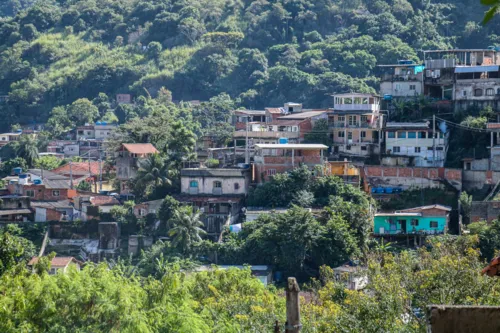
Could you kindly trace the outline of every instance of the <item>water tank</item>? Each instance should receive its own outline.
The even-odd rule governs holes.
[[[23,171],[21,167],[15,167],[17,168],[13,168],[13,171],[14,175],[20,175],[22,172]]]
[[[107,125],[107,122],[104,121],[100,123],[103,125]]]
[[[21,133],[24,131],[22,129],[18,129],[17,128],[16,133]]]
[[[386,101],[391,101],[392,99],[392,95],[388,94],[384,94],[383,99]]]
[[[29,179],[27,174],[21,174],[19,175],[19,179],[18,183],[22,185],[24,185],[28,184],[28,179]]]
[[[40,179],[34,179],[33,182],[33,184],[37,185],[41,185],[42,184],[42,180]]]
[[[390,194],[394,193],[393,192],[393,188],[391,187],[387,187],[389,188],[385,188],[385,193]]]
[[[96,125],[101,125],[102,124],[99,120],[98,122],[97,120]]]
[[[288,138],[279,138],[279,144],[288,144],[289,141]]]

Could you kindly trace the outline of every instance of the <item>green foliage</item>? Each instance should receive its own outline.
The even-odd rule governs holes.
[[[472,208],[472,202],[473,200],[472,195],[469,195],[464,191],[460,193],[459,201],[463,215],[464,220],[463,221],[464,224],[468,224],[472,221],[470,221]]]
[[[92,187],[91,183],[84,180],[85,181],[81,181],[76,188],[77,190],[85,192],[89,192],[92,191]]]
[[[2,166],[1,171],[3,176],[7,176],[12,174],[12,170],[15,168],[20,167],[24,171],[28,170],[28,165],[25,159],[21,157],[18,157],[7,160],[6,162],[2,163]]]
[[[26,161],[28,167],[33,166],[35,161],[38,159],[38,152],[39,154],[38,145],[39,143],[35,136],[31,135],[21,135],[18,141],[13,142],[12,144],[17,156],[18,156]]]
[[[35,254],[35,247],[32,242],[20,236],[21,234],[21,229],[15,225],[8,225],[0,229],[0,276],[5,272],[19,263],[26,264],[29,259]]]
[[[488,260],[490,260],[499,255],[498,251],[500,250],[500,221],[497,219],[490,224],[483,222],[477,222],[471,223],[468,227],[472,235],[477,235],[479,238],[479,248],[481,252],[482,257]]]
[[[219,167],[219,160],[217,159],[215,159],[211,158],[213,159],[208,159],[205,161],[205,165],[209,168],[215,168]]]
[[[48,155],[46,156],[39,157],[33,162],[33,167],[37,169],[52,170],[59,167],[62,163],[61,159],[58,158],[54,156]]]
[[[183,254],[188,254],[194,244],[201,241],[201,237],[207,233],[203,230],[204,224],[200,219],[201,217],[201,212],[193,210],[193,207],[187,206],[189,207],[180,207],[173,211],[173,215],[170,221],[171,227],[169,231],[169,235],[172,239],[172,245],[181,250]]]

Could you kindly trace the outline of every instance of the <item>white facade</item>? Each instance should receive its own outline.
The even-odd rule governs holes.
[[[347,289],[352,290],[360,290],[365,288],[368,284],[368,277],[367,270],[363,268],[359,267],[345,266],[341,266],[333,269],[335,275],[335,279],[344,283]]]
[[[334,96],[334,109],[338,111],[349,111],[353,110],[358,111],[373,111],[378,112],[380,109],[380,97],[370,94],[353,93],[351,94],[339,94]]]
[[[394,97],[411,97],[418,96],[423,94],[423,81],[381,81],[380,86],[380,93],[385,96],[386,94],[391,95]]]
[[[446,158],[447,146],[447,139],[445,134],[437,130],[435,140],[432,137],[432,131],[428,129],[397,129],[393,128],[385,131],[386,151],[387,155],[413,157],[415,166],[424,167],[442,167]],[[434,154],[433,145],[435,141],[436,151]]]
[[[181,192],[186,194],[197,195],[201,194],[208,195],[234,195],[238,196],[247,194],[250,181],[249,173],[245,170],[239,169],[183,169],[181,172]]]

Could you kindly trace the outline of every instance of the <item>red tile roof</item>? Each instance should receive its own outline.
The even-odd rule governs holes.
[[[78,261],[73,257],[54,257],[51,262],[51,267],[65,267],[73,261],[76,263]],[[39,259],[38,257],[34,257],[29,261],[28,265],[33,265],[37,263]]]
[[[147,144],[122,144],[122,145],[125,149],[131,153],[138,154],[154,154],[159,153],[157,149],[151,144],[149,143],[145,143]]]
[[[266,108],[266,112],[267,111],[272,114],[280,114],[282,113],[282,109],[280,108]]]
[[[95,206],[101,206],[114,205],[118,205],[120,204],[118,200],[115,197],[111,196],[93,196],[95,197],[90,197],[90,202]]]
[[[89,162],[72,162],[71,167],[73,175],[89,175]],[[57,174],[68,175],[70,174],[70,163],[67,164],[50,171]],[[99,174],[99,161],[90,161],[90,174],[95,175]]]

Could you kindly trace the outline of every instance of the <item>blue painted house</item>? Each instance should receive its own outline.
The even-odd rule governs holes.
[[[406,209],[388,213],[379,213],[374,215],[374,235],[397,235],[420,234],[445,234],[448,228],[451,207],[440,205],[430,205]]]

